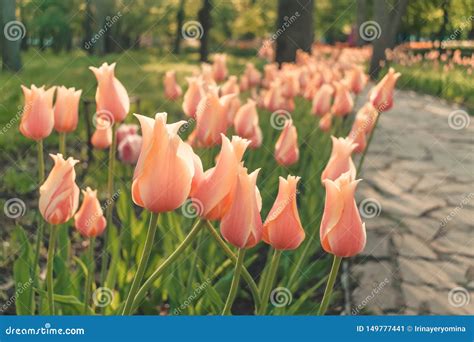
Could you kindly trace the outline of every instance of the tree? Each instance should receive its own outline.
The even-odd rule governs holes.
[[[385,50],[388,48],[392,48],[395,44],[401,21],[406,9],[409,0],[398,0],[392,7],[385,1],[374,1],[374,20],[378,26],[374,28],[378,33],[373,42],[373,51],[369,70],[369,74],[372,79],[377,79],[381,67],[381,63],[385,60]]]
[[[176,34],[173,49],[173,53],[178,54],[180,53],[181,38],[182,38],[181,30],[183,25],[184,17],[185,14],[184,11],[185,0],[180,0],[179,6],[176,17],[177,28],[176,29]]]
[[[1,6],[1,16],[0,20],[2,29],[2,36],[1,34],[2,42],[2,52],[3,68],[4,70],[19,71],[22,66],[20,53],[21,41],[25,33],[25,26],[20,22],[16,21],[15,5],[15,0],[3,0],[0,2]]]
[[[211,27],[212,23],[211,14],[212,4],[212,0],[203,0],[203,4],[202,8],[198,11],[198,19],[203,29],[202,36],[200,42],[200,59],[203,63],[208,61],[208,57],[209,49],[208,51],[209,39],[209,31]]]
[[[276,60],[278,63],[295,61],[296,52],[299,48],[309,53],[314,39],[313,20],[313,11],[314,5],[313,0],[301,0],[297,1],[291,0],[279,0],[278,4],[277,31],[273,34],[277,36],[276,45]]]
[[[357,40],[356,42],[359,47],[364,45],[365,43],[364,39],[361,36],[359,32],[359,28],[363,25],[363,23],[367,21],[367,0],[357,0],[357,27],[356,32],[357,36]]]

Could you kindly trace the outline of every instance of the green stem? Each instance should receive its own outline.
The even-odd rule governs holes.
[[[104,238],[104,247],[101,262],[101,266],[100,281],[105,287],[106,276],[109,259],[108,249],[108,245],[110,238],[110,229],[113,223],[112,215],[113,211],[113,202],[114,172],[115,157],[116,145],[116,127],[117,126],[113,125],[112,130],[112,143],[109,149],[108,172],[107,191],[108,201],[108,205],[106,209],[106,214],[105,216],[107,220],[108,228],[106,231]],[[105,305],[102,309],[103,313],[105,310]]]
[[[253,297],[255,304],[255,311],[257,311],[261,304],[260,294],[257,285],[245,266],[242,266],[242,276],[247,283],[249,287]],[[237,257],[222,238],[209,221],[206,221],[206,225],[209,231],[213,237],[217,242],[227,256],[231,259],[234,264],[237,263]]]
[[[335,255],[334,256],[333,263],[331,269],[328,280],[325,290],[323,298],[319,308],[318,315],[324,315],[328,307],[331,297],[334,285],[338,272],[338,271],[342,258]]]
[[[94,254],[95,238],[91,238],[89,242],[88,253],[88,271],[85,284],[84,308],[84,312],[83,310],[84,315],[88,314],[89,310],[89,306],[92,287],[94,276]]]
[[[123,315],[128,315],[130,311],[133,301],[143,279],[151,252],[157,227],[158,214],[151,213],[150,217],[150,221],[144,247],[142,253],[138,267],[133,280],[132,285],[128,294],[122,314]]]
[[[123,314],[128,315],[135,311],[141,301],[142,301],[149,289],[153,287],[153,284],[164,271],[180,256],[181,256],[186,248],[191,245],[197,234],[200,230],[201,226],[201,220],[199,219],[194,225],[189,233],[181,243],[175,250],[167,259],[163,261],[160,265],[153,273],[145,282],[138,291],[134,299],[130,310],[126,311],[124,310]]]
[[[39,288],[37,273],[37,269],[39,262],[40,252],[44,235],[44,223],[43,219],[39,215],[38,228],[34,253],[34,259],[33,264],[31,268],[31,277],[35,286],[35,287]],[[38,163],[38,171],[39,186],[41,186],[44,181],[45,177],[45,169],[43,149],[43,141],[39,140],[37,143]],[[34,315],[35,311],[35,296],[34,291],[31,291],[31,296],[30,300],[31,304],[30,308],[31,310],[31,314]]]
[[[240,280],[240,276],[242,268],[245,253],[245,249],[241,248],[238,251],[237,261],[235,265],[234,273],[232,281],[227,299],[223,310],[222,315],[230,315],[232,306],[236,296]]]
[[[193,254],[190,271],[189,272],[187,283],[187,292],[191,292],[190,290],[192,287],[196,268],[198,259],[199,257],[199,252],[202,240],[203,235],[201,233],[197,239],[195,249],[193,250]]]
[[[61,153],[65,159],[66,155],[65,157],[66,149],[66,133],[62,132],[60,133],[59,134],[59,153]]]
[[[57,234],[58,228],[53,225],[50,225],[50,233],[48,250],[47,267],[47,293],[48,303],[49,315],[54,315],[54,293],[53,272],[54,257],[55,249],[55,245]]]
[[[356,175],[359,176],[361,171],[362,171],[362,168],[364,160],[372,140],[380,117],[381,116],[381,112],[379,112],[375,121],[374,126],[367,142],[367,145],[361,156],[359,163],[357,168]]]
[[[259,314],[264,315],[267,309],[270,293],[274,283],[279,262],[282,252],[281,250],[275,250],[271,262],[264,288],[263,289],[262,300],[262,304],[260,308]]]

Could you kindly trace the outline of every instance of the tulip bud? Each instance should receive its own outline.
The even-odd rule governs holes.
[[[372,104],[379,112],[383,112],[389,110],[393,105],[393,96],[394,88],[398,79],[401,75],[400,73],[396,73],[394,69],[390,68],[388,72],[376,86],[370,91],[369,96],[369,100]]]
[[[334,93],[333,87],[328,84],[323,84],[317,91],[313,99],[312,106],[312,113],[316,115],[320,115],[320,116],[324,115],[330,111],[331,107],[332,94]]]
[[[176,78],[176,74],[174,70],[170,70],[166,72],[163,80],[164,90],[165,97],[170,100],[177,100],[182,94],[182,90],[178,83],[177,82]]]
[[[326,195],[325,206],[321,223],[320,232],[321,245],[325,251],[340,257],[350,257],[358,254],[363,251],[366,243],[366,236],[365,225],[361,220],[360,215],[354,197],[355,190],[357,185],[360,180],[353,180],[351,173],[345,173],[335,180],[326,179],[324,182],[326,189]]]
[[[299,152],[297,138],[297,131],[291,120],[287,120],[280,136],[277,141],[275,145],[275,159],[280,165],[287,166],[291,165],[297,162],[299,158]]]
[[[332,119],[333,117],[331,113],[329,111],[328,113],[321,117],[320,121],[319,122],[319,127],[323,132],[327,132],[331,129],[332,123]]]
[[[133,135],[127,135],[121,142],[118,146],[118,151],[119,159],[124,163],[134,165],[138,160],[140,154],[142,143],[142,136],[135,134]]]
[[[267,217],[263,227],[263,232],[262,236],[263,240],[277,250],[290,250],[295,249],[301,244],[305,237],[305,233],[300,221],[296,201],[297,190],[296,186],[300,178],[293,176],[288,176],[286,180],[280,176],[279,181],[279,189],[277,197]]]
[[[202,82],[199,78],[193,77],[186,78],[188,84],[188,88],[184,96],[182,107],[183,111],[187,116],[195,118],[196,113],[199,103],[204,96],[204,91],[202,87]]]
[[[334,98],[334,102],[331,108],[332,114],[336,116],[346,116],[352,111],[353,107],[353,101],[350,93],[346,86],[341,83],[336,83],[336,92]]]
[[[196,113],[196,140],[203,146],[210,147],[221,143],[221,134],[225,134],[227,130],[227,117],[216,93],[211,90],[199,103]]]
[[[121,141],[127,136],[130,135],[134,135],[138,134],[139,126],[135,124],[121,124],[117,129],[116,133],[116,137],[117,145],[120,145]]]
[[[33,84],[30,89],[22,85],[21,87],[23,91],[25,99],[24,111],[23,112],[19,128],[20,132],[26,137],[35,140],[40,140],[49,136],[52,131],[54,124],[53,97],[54,96],[55,86],[46,90],[42,87],[38,88]]]
[[[77,209],[79,198],[79,189],[75,182],[76,174],[74,169],[74,165],[79,162],[71,157],[64,161],[62,154],[53,155],[49,154],[54,161],[54,166],[46,180],[40,188],[39,209],[44,219],[49,223],[55,225],[62,224],[66,222],[73,216]]]
[[[79,102],[82,90],[75,90],[75,88],[67,88],[62,86],[57,88],[57,93],[56,100],[54,108],[54,127],[57,132],[66,133],[72,132],[76,129],[78,121]]]
[[[91,188],[87,187],[85,191],[82,191],[84,197],[82,204],[80,208],[74,217],[75,225],[76,229],[84,236],[89,238],[98,236],[102,234],[106,227],[106,220],[103,215],[103,211],[97,198],[97,190],[92,190]]]
[[[226,60],[227,56],[223,53],[224,54],[215,54],[214,57],[214,62],[212,66],[213,70],[213,77],[216,82],[220,82],[224,80],[227,76],[228,72],[227,69]]]
[[[222,218],[220,226],[223,237],[230,243],[238,248],[250,248],[254,246],[261,240],[262,230],[262,222],[260,214],[261,206],[261,198],[256,185],[256,180],[259,170],[254,171],[252,174],[248,175],[246,168],[239,166],[238,176],[234,188],[232,196],[232,202],[227,212]]]
[[[332,135],[332,150],[330,158],[321,176],[322,183],[326,179],[335,180],[344,173],[348,172],[354,180],[356,176],[356,171],[355,166],[352,160],[351,155],[357,145],[353,143],[352,139],[344,138],[337,138]]]

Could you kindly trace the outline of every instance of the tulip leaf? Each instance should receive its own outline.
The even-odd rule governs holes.
[[[25,231],[22,227],[17,226],[13,232],[14,239],[19,247],[19,253],[17,258],[14,263],[13,270],[15,285],[15,302],[17,315],[25,315],[34,313],[34,308],[31,307],[31,299],[33,295],[33,281],[31,277],[31,270],[34,260],[32,248]]]

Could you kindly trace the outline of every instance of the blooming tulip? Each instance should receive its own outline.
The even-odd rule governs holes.
[[[200,215],[207,219],[214,220],[221,219],[227,211],[232,201],[232,190],[238,177],[238,169],[244,153],[250,142],[237,136],[233,136],[231,141],[222,134],[222,144],[220,153],[217,159],[216,166],[208,170],[203,175],[195,174],[200,179],[195,182],[190,196],[200,210]]]
[[[357,206],[353,196],[357,185],[360,180],[354,180],[350,173],[345,173],[335,180],[327,179],[324,182],[326,190],[326,195],[325,206],[321,223],[320,232],[320,238],[323,249],[327,252],[335,255],[339,257],[350,257],[358,254],[364,249],[366,242],[366,236],[365,225],[361,220]]]
[[[193,151],[191,147],[182,141],[177,132],[186,121],[182,121],[172,124],[166,124],[167,113],[157,113],[154,119],[142,115],[134,114],[140,120],[143,142],[133,178],[132,189],[132,196],[134,203],[154,213],[171,211],[181,206],[189,195],[192,179],[194,175]]]
[[[351,155],[357,145],[353,143],[352,139],[346,138],[337,138],[332,135],[332,150],[330,158],[321,176],[322,183],[326,179],[335,180],[344,173],[348,172],[354,180],[355,179],[356,173],[355,165],[352,160]]]
[[[240,107],[235,116],[234,121],[234,125],[236,133],[240,136],[247,139],[258,138],[259,123],[259,119],[258,114],[256,108],[256,103],[253,99],[248,99],[246,104]]]
[[[128,113],[130,108],[130,102],[128,94],[125,88],[119,80],[114,76],[116,63],[109,65],[105,63],[99,68],[92,67],[88,68],[94,73],[98,82],[98,85],[95,98],[98,113],[105,112],[111,113],[115,122],[122,122]]]
[[[323,84],[316,92],[312,104],[312,112],[313,114],[322,116],[326,114],[330,111],[331,107],[332,94],[334,93],[333,87],[328,84]]]
[[[63,133],[67,133],[71,132],[75,130],[77,126],[78,120],[79,101],[82,91],[83,90],[75,90],[75,88],[67,88],[63,86],[57,88],[57,92],[56,101],[54,107],[54,127],[57,132]]]
[[[50,88],[47,90],[43,87],[38,88],[33,84],[30,89],[22,85],[21,87],[25,98],[25,102],[24,109],[19,128],[20,132],[26,137],[35,140],[40,140],[49,136],[52,131],[54,124],[53,97],[54,95],[55,87]]]
[[[188,77],[186,79],[188,83],[188,88],[184,96],[182,107],[183,111],[187,116],[195,118],[197,108],[201,100],[204,96],[204,92],[202,86],[202,80],[198,78],[194,77]]]
[[[230,76],[228,80],[223,84],[220,90],[222,96],[227,95],[234,94],[238,94],[240,91],[239,87],[238,82],[237,76],[233,76]]]
[[[219,97],[219,101],[220,103],[226,116],[228,125],[232,125],[235,116],[237,112],[241,106],[241,103],[239,98],[237,94],[230,94]]]
[[[166,72],[163,81],[164,89],[164,93],[166,98],[172,100],[176,100],[180,97],[182,93],[182,89],[181,88],[177,82],[176,78],[176,74],[174,70],[171,70]]]
[[[383,112],[389,110],[393,105],[393,94],[395,85],[398,79],[401,75],[400,73],[396,73],[394,69],[390,68],[388,72],[376,86],[370,91],[369,96],[369,100],[372,104],[379,112]]]
[[[275,145],[275,159],[280,165],[287,166],[291,165],[297,162],[299,158],[299,152],[297,138],[297,131],[291,120],[287,120],[280,136]]]
[[[335,84],[336,90],[334,98],[334,102],[331,108],[332,114],[336,116],[345,116],[351,112],[354,104],[351,95],[349,91],[345,85],[339,82]]]
[[[263,240],[277,250],[290,250],[295,249],[301,244],[305,237],[305,233],[300,221],[296,201],[297,190],[296,186],[300,178],[293,176],[288,176],[287,179],[279,177],[279,189],[277,197],[267,217],[263,227],[263,232],[262,236]]]
[[[121,142],[118,146],[119,159],[126,164],[130,164],[135,165],[138,160],[140,154],[142,143],[142,136],[135,134],[131,135],[127,135]]]
[[[98,236],[102,234],[105,229],[106,225],[106,220],[103,215],[103,211],[97,198],[97,190],[93,190],[88,186],[85,191],[82,191],[84,198],[81,206],[77,213],[74,215],[75,226],[82,235],[89,238]]]
[[[73,216],[77,209],[79,200],[79,189],[75,182],[76,172],[75,174],[74,165],[79,162],[71,157],[65,160],[61,154],[54,155],[49,154],[54,161],[54,166],[46,180],[40,188],[39,209],[44,219],[50,224],[57,225],[65,223]]]
[[[262,230],[262,222],[260,214],[261,206],[261,198],[256,185],[256,181],[259,170],[255,171],[249,175],[246,168],[239,166],[237,179],[232,196],[233,199],[229,209],[222,219],[220,226],[223,237],[230,243],[238,248],[250,248],[254,246],[261,240]]]

